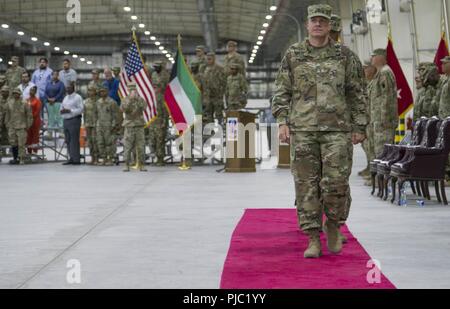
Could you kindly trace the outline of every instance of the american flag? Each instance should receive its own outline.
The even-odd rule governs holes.
[[[157,116],[156,101],[156,97],[154,89],[150,80],[146,73],[144,65],[138,49],[138,45],[135,36],[133,36],[133,41],[128,52],[124,70],[123,69],[120,75],[120,80],[119,95],[123,98],[129,95],[127,85],[132,81],[136,82],[138,94],[147,102],[147,107],[144,113],[145,120],[147,125]]]

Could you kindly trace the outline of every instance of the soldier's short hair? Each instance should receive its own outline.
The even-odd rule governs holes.
[[[235,47],[239,44],[235,41],[231,40],[227,42],[227,46],[235,46]]]
[[[11,59],[11,61],[17,61],[18,62],[19,61],[19,57],[17,56],[12,56]]]
[[[450,62],[450,56],[447,56],[442,59],[441,60],[442,63],[446,63]]]
[[[9,94],[10,89],[8,85],[4,85],[0,90],[0,92],[8,92]]]
[[[217,55],[213,52],[208,52],[207,55],[208,56],[216,57],[214,56]]]
[[[206,49],[204,45],[200,45],[196,46],[196,52],[198,50],[205,51],[205,49]]]

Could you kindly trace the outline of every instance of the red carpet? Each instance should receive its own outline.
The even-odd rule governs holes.
[[[307,246],[307,237],[298,228],[295,209],[248,209],[244,214],[233,234],[228,254],[225,262],[220,285],[223,289],[349,289],[391,289],[396,288],[382,273],[380,283],[368,284],[367,279],[367,274],[371,269],[366,266],[370,257],[364,249],[344,225],[341,230],[347,236],[349,241],[339,255],[331,255],[328,251],[326,245],[326,239],[323,234],[321,238],[323,256],[318,259],[303,259],[303,252]]]

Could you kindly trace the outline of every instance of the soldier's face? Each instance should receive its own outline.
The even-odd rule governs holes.
[[[323,17],[318,16],[309,19],[307,25],[307,29],[310,36],[315,37],[325,37],[329,35],[331,28],[330,21],[327,19]]]
[[[99,74],[97,73],[92,73],[92,79],[94,80],[98,80],[99,78]]]
[[[232,69],[231,67],[230,72],[232,75],[236,75],[237,73],[237,69],[233,68]]]
[[[89,98],[90,97],[92,98],[96,96],[97,92],[95,89],[92,89],[88,91]]]
[[[448,63],[444,63],[442,67],[444,73],[448,75],[450,75],[450,62],[446,62]]]
[[[21,98],[21,94],[17,93],[14,93],[13,96],[16,100],[19,100]]]
[[[108,96],[108,92],[107,91],[103,89],[103,90],[100,91],[100,95],[102,98],[106,98]]]
[[[372,57],[372,65],[376,67],[380,67],[386,64],[386,58],[384,56],[380,55],[377,55]]]
[[[8,98],[9,94],[9,92],[7,91],[3,91],[2,90],[1,95],[4,99]]]
[[[203,50],[196,50],[196,56],[198,57],[202,57],[204,54]]]
[[[12,60],[12,65],[11,63],[12,67],[14,67],[18,66],[18,60]]]
[[[227,45],[227,50],[229,53],[237,51],[236,50],[236,46],[232,45]]]
[[[207,60],[208,65],[213,65],[215,62],[215,58],[211,56],[209,56],[208,55]]]

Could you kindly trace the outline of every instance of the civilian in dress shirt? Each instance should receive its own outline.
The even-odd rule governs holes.
[[[46,87],[51,81],[52,69],[48,68],[48,58],[40,58],[39,63],[40,63],[39,68],[35,70],[32,76],[31,81],[33,83],[37,86],[38,91],[37,95],[42,103],[41,114],[41,118],[44,119],[44,110],[47,109],[47,104],[46,97],[45,93]]]
[[[62,117],[64,120],[64,131],[66,142],[68,149],[68,161],[62,165],[80,165],[80,134],[81,120],[84,107],[82,97],[75,92],[75,84],[73,83],[66,88],[67,95],[64,99],[62,103],[60,112]]]

